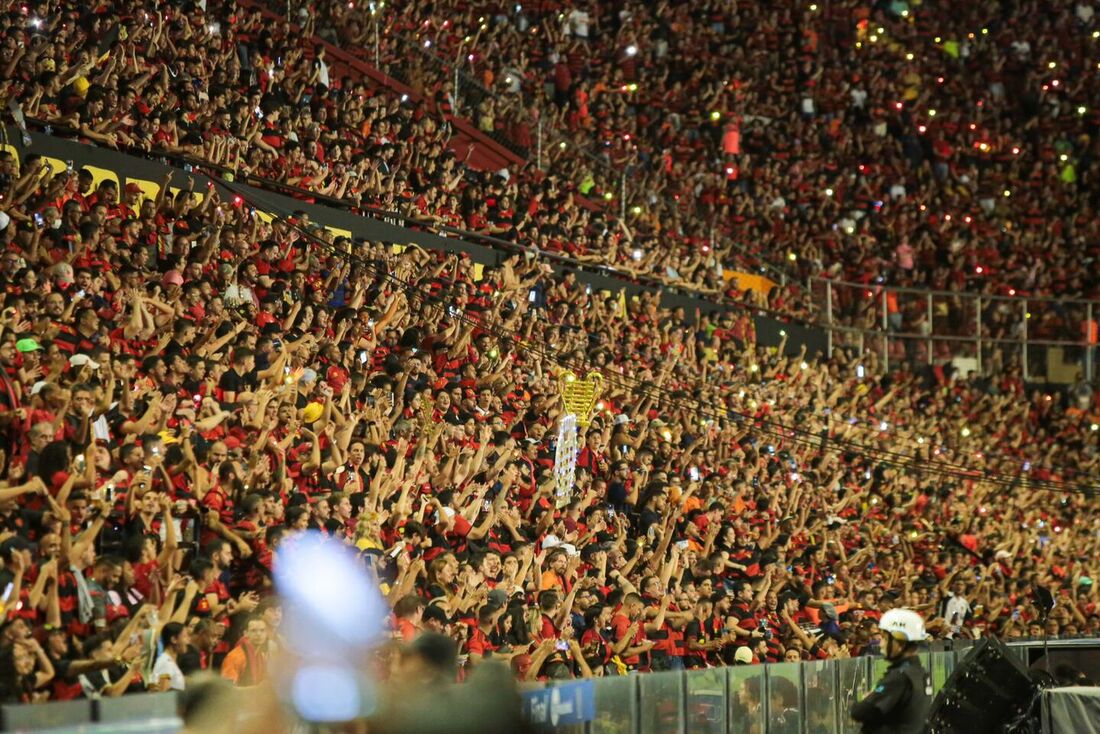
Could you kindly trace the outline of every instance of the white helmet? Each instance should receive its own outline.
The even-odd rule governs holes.
[[[879,622],[879,627],[882,632],[887,633],[899,641],[908,642],[919,642],[927,638],[923,619],[918,613],[909,609],[900,608],[890,610],[883,614]]]

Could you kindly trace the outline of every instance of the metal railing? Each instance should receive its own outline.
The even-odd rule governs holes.
[[[1008,356],[1016,355],[1024,380],[1067,384],[1075,382],[1078,374],[1091,383],[1096,377],[1096,321],[1100,316],[1100,302],[1079,299],[997,296],[863,284],[812,277],[807,284],[814,307],[813,319],[801,318],[763,306],[711,295],[704,298],[727,310],[745,310],[823,332],[828,356],[840,347],[861,354],[871,349],[880,355],[885,366],[901,363],[915,364],[954,360],[956,365],[995,375]],[[379,209],[343,199],[337,199],[259,176],[238,174],[234,169],[189,156],[158,150],[124,149],[130,153],[197,170],[278,193],[416,229],[434,232],[508,253],[530,252],[555,265],[666,291],[692,293],[691,285],[670,283],[649,275],[627,274],[605,265],[581,261],[561,253],[538,251],[487,235],[440,225],[403,212]],[[79,137],[79,131],[31,118],[28,124],[51,135]],[[1019,336],[1000,336],[986,331],[991,323],[1007,329],[1004,313],[1015,317]],[[1055,319],[1065,327],[1064,334],[1080,333],[1079,339],[1045,337]]]
[[[384,28],[386,9],[378,8],[370,12],[368,44],[348,51],[358,59],[370,63],[382,73],[416,90],[416,68],[427,70],[449,94],[455,116],[467,118],[480,133],[534,164],[538,169],[556,174],[579,185],[585,184],[579,177],[585,169],[594,185],[586,192],[591,199],[605,205],[609,213],[625,220],[628,214],[654,207],[666,212],[680,208],[680,201],[667,193],[653,194],[637,183],[645,169],[637,156],[624,163],[615,162],[608,153],[609,141],[577,142],[567,129],[560,126],[555,115],[557,108],[551,104],[541,110],[528,144],[518,141],[512,133],[530,101],[540,97],[522,86],[518,93],[486,87],[472,74],[465,70],[469,48],[462,46],[452,59],[435,43],[438,37],[427,35],[411,38]],[[709,226],[711,250],[727,247],[745,260],[738,267],[755,269],[785,286],[791,276],[784,266],[768,261],[763,255],[753,253],[734,237],[717,232],[712,222]],[[478,106],[489,98],[500,100],[515,98],[501,129],[481,129]],[[270,12],[279,13],[281,3],[271,0],[259,0]],[[417,89],[418,93],[427,94],[426,89]]]
[[[844,659],[635,674],[591,679],[592,716],[577,716],[585,707],[572,704],[581,695],[545,697],[547,705],[542,705],[538,688],[525,692],[527,718],[549,729],[570,734],[760,734],[771,731],[786,734],[858,734],[862,728],[848,716],[852,705],[863,697],[887,670],[888,662],[879,656]],[[1100,639],[1010,643],[1008,649],[1026,667],[1055,668],[1060,655],[1084,655],[1100,666]],[[968,643],[956,649],[921,653],[921,662],[928,676],[933,696],[941,690],[968,652]],[[579,684],[573,682],[560,685],[564,693]]]
[[[532,721],[569,734],[758,734],[768,731],[796,734],[856,734],[860,728],[847,716],[852,704],[864,695],[886,670],[887,662],[878,656],[846,659],[636,674],[524,687],[525,706],[529,719],[534,708],[547,719]],[[170,692],[30,705],[10,704],[0,706],[0,731],[101,732],[175,732],[182,724],[176,716],[176,693]],[[1093,638],[1029,640],[1008,643],[1008,650],[1025,667],[1051,671],[1064,661],[1094,677],[1100,667],[1100,640]],[[954,648],[922,653],[921,658],[934,694],[940,691],[974,642],[961,640]],[[581,695],[541,697],[538,692],[573,692],[577,686],[592,686],[583,695],[594,697],[594,706],[578,705]]]
[[[71,701],[49,702],[42,704],[5,704],[0,707],[0,732],[43,732],[47,734],[172,734],[181,730],[182,722],[177,715],[177,694],[173,692],[128,694],[115,698],[88,699],[80,698]]]
[[[887,369],[893,361],[911,364],[953,361],[957,367],[966,367],[985,375],[1017,363],[1024,380],[1068,384],[1083,379],[1091,383],[1096,375],[1097,320],[1100,316],[1100,302],[1084,299],[999,295],[898,287],[873,283],[867,284],[811,277],[808,284],[817,324],[828,331],[828,351],[842,347],[856,350],[862,356],[865,350],[874,349]]]

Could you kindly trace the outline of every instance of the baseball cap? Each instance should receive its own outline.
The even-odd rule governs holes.
[[[741,646],[735,651],[734,659],[736,664],[747,665],[753,663],[753,654],[749,647]]]
[[[31,387],[30,392],[31,395],[37,395],[49,383],[44,380],[39,380]]]
[[[0,212],[0,231],[2,231],[7,228],[7,227],[10,222],[10,217],[4,212]]]
[[[125,184],[125,191],[129,193],[141,193],[142,189],[137,183],[132,182]]]
[[[25,338],[17,341],[16,343],[16,347],[19,352],[24,353],[43,349],[34,338]]]
[[[72,367],[79,367],[87,365],[94,370],[100,367],[99,363],[93,360],[87,354],[75,354],[69,358],[69,362]]]
[[[169,285],[174,285],[179,286],[183,285],[184,280],[182,274],[177,270],[173,269],[166,272],[162,278],[162,285],[166,286]]]

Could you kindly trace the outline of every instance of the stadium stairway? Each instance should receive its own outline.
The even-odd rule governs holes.
[[[495,171],[514,165],[523,166],[527,161],[480,131],[469,120],[456,116],[447,117],[455,132],[449,143],[450,147],[461,160],[468,155],[467,165],[479,170]],[[330,61],[330,76],[335,77],[348,76],[376,87],[384,88],[399,96],[406,94],[411,102],[418,103],[423,100],[423,95],[371,65],[319,37],[314,36],[309,40],[315,45],[323,46]],[[238,0],[237,4],[242,8],[259,12],[273,21],[284,22],[287,18],[272,11],[262,3],[255,0]],[[296,32],[301,32],[300,26],[292,22],[290,26]]]

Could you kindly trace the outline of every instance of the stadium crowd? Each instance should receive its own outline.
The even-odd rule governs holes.
[[[243,686],[265,676],[265,650],[279,644],[279,607],[268,587],[278,547],[309,527],[356,546],[394,604],[394,634],[407,641],[426,629],[454,636],[472,666],[489,654],[510,659],[521,677],[549,677],[862,654],[875,649],[875,618],[900,603],[925,611],[938,635],[1074,635],[1100,632],[1093,575],[1099,526],[1084,494],[1033,489],[1029,482],[1086,478],[1096,470],[1096,403],[1028,392],[1019,377],[964,379],[945,370],[883,374],[876,364],[757,348],[748,314],[690,315],[660,309],[652,293],[631,301],[587,290],[534,259],[515,256],[476,277],[472,262],[455,256],[334,238],[302,218],[268,224],[213,190],[197,205],[188,190],[146,201],[107,182],[92,190],[86,171],[52,173],[31,153],[17,175],[10,157],[4,234],[2,344],[6,487],[3,492],[5,612],[1,681],[7,698],[30,701],[184,685],[184,674],[213,666]],[[576,488],[559,504],[553,473],[562,362],[601,370],[609,380],[578,454]],[[960,464],[1021,479],[1014,488],[949,472]],[[1061,601],[1045,622],[1032,590],[1053,590]]]
[[[1076,11],[1043,3],[971,3],[957,13],[901,2],[873,11],[871,4],[849,0],[825,3],[656,4],[576,2],[505,5],[454,3],[321,3],[320,33],[369,60],[375,58],[371,24],[380,23],[387,67],[417,64],[409,40],[448,63],[423,70],[421,91],[434,98],[449,91],[451,59],[494,93],[474,110],[461,110],[481,127],[506,132],[530,147],[532,121],[542,117],[567,136],[559,156],[570,158],[569,174],[585,194],[596,184],[593,172],[604,172],[603,190],[618,196],[617,174],[628,168],[641,231],[661,233],[658,250],[684,245],[691,253],[710,243],[712,227],[726,240],[794,275],[843,275],[844,279],[1003,294],[1097,295],[1095,279],[1077,268],[1078,257],[1096,258],[1091,181],[1097,111],[1089,107],[1098,78],[1092,56],[1099,27],[1087,2]],[[1025,22],[1037,12],[1050,19],[1041,25]],[[500,120],[496,108],[513,109],[512,119]],[[683,242],[668,241],[669,231],[686,235]]]
[[[556,164],[585,191],[620,193],[616,178],[627,169],[634,230],[658,235],[649,250],[694,252],[727,242],[716,262],[751,268],[763,260],[768,276],[840,278],[856,285],[834,292],[834,319],[849,325],[877,329],[882,320],[878,287],[884,284],[998,295],[1098,296],[1096,279],[1076,265],[1097,258],[1091,187],[1097,113],[1089,105],[1097,77],[1090,55],[1100,36],[1090,4],[1080,3],[1076,11],[1040,3],[969,4],[958,13],[900,2],[874,13],[867,2],[766,4],[578,3],[501,6],[451,2],[416,4],[322,4],[322,33],[373,60],[371,36],[356,34],[384,15],[381,48],[391,51],[383,68],[417,65],[409,43],[459,61],[495,93],[488,101],[515,111],[513,121],[496,121],[497,130],[529,142],[534,118],[565,136]],[[1087,327],[1085,308],[1063,304],[1027,327],[1038,338],[1079,340]],[[973,337],[973,304],[945,298],[935,311],[936,332]],[[1023,319],[1018,309],[986,301],[984,338],[1019,338]],[[929,327],[923,298],[910,305],[890,302],[890,330],[920,333]],[[791,286],[772,293],[772,305],[805,315],[815,303],[821,317],[826,297]],[[444,65],[417,74],[426,95],[452,88]],[[682,271],[674,262],[668,271],[651,273],[675,283]],[[1036,11],[1050,18],[1044,25],[1025,22]],[[481,124],[482,109],[462,111]],[[914,345],[897,341],[895,358]]]
[[[29,702],[184,687],[189,673],[212,669],[243,687],[266,679],[268,658],[280,648],[280,607],[269,578],[280,547],[310,527],[356,547],[393,605],[394,646],[383,648],[383,669],[425,630],[453,637],[468,668],[489,657],[507,659],[521,678],[540,679],[873,654],[879,613],[901,605],[924,612],[936,636],[1067,636],[1100,633],[1096,572],[1100,519],[1079,484],[1096,475],[1100,402],[1095,395],[1034,392],[1010,366],[993,376],[953,374],[949,367],[885,371],[870,352],[862,364],[840,349],[831,357],[758,347],[747,310],[690,314],[661,308],[654,292],[632,299],[588,290],[535,257],[516,255],[483,272],[456,255],[336,238],[301,215],[267,224],[249,205],[162,187],[154,200],[81,170],[53,171],[38,156],[0,153],[3,310],[0,316],[1,558],[0,699]],[[97,144],[180,151],[385,208],[401,202],[425,215],[508,237],[537,230],[540,250],[556,237],[583,245],[575,254],[621,261],[632,229],[598,211],[574,205],[574,184],[473,174],[445,149],[447,130],[426,106],[407,107],[356,80],[321,86],[327,72],[314,45],[231,5],[213,22],[198,6],[130,7],[77,17],[43,1],[6,15],[0,54],[8,86],[28,115],[66,125]],[[607,386],[581,439],[575,486],[568,497],[556,492],[554,468],[563,368],[604,373]],[[1058,243],[1035,231],[1018,242],[1051,247],[1040,277],[1059,278]],[[1049,590],[1059,602],[1047,615],[1038,590]]]
[[[885,12],[851,0],[816,5],[583,3],[519,5],[516,11],[459,3],[326,3],[291,14],[300,25],[275,21],[251,4],[209,3],[157,9],[123,1],[85,16],[48,2],[18,6],[7,22],[9,91],[31,117],[74,128],[92,142],[184,153],[363,205],[400,209],[431,222],[510,239],[715,294],[741,295],[720,277],[722,266],[752,267],[763,260],[800,282],[809,275],[1002,294],[1097,295],[1095,279],[1079,263],[1096,257],[1091,177],[1096,112],[1088,106],[1098,76],[1088,54],[1097,41],[1091,11],[1049,13],[1045,24],[1025,22],[1043,3],[971,3],[956,14],[894,2]],[[322,37],[373,60],[376,22],[383,68],[419,63],[407,44],[457,60],[493,92],[483,104],[509,106],[525,121],[504,123],[493,111],[473,110],[467,114],[483,130],[522,127],[529,143],[532,117],[565,134],[547,176],[531,167],[494,173],[472,171],[446,145],[452,135],[449,68],[430,64],[418,78],[423,97],[406,101],[342,63],[337,77]],[[606,194],[618,199],[618,175],[628,171],[632,192],[626,218],[591,204]],[[810,295],[794,284],[773,294],[773,304],[795,313],[808,313]],[[597,185],[594,170],[614,170],[613,182]]]

